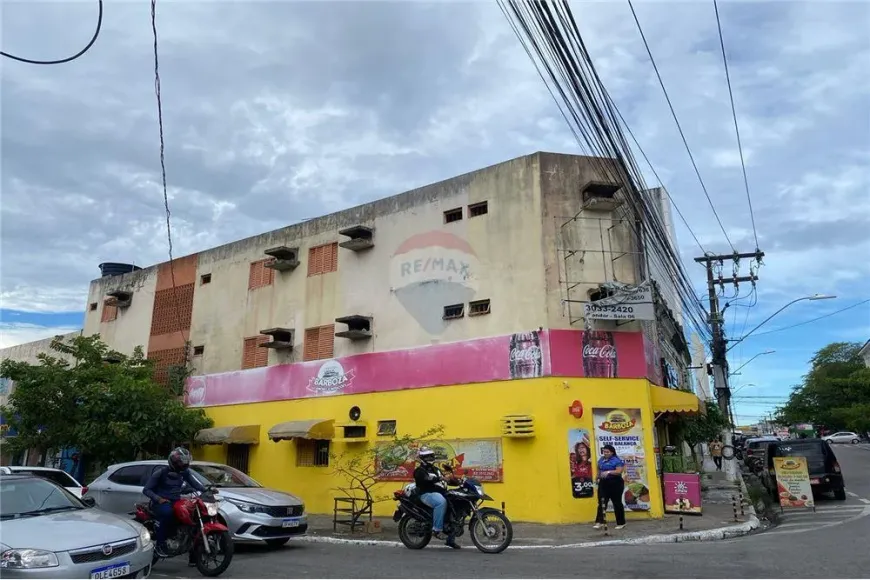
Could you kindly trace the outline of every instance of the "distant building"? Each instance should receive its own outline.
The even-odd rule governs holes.
[[[870,367],[870,340],[868,340],[863,346],[861,350],[860,349],[860,354],[862,357],[866,366]]]

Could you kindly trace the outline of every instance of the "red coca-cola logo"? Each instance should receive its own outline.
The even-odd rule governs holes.
[[[528,348],[512,348],[510,354],[510,360],[513,362],[536,362],[542,358],[542,353],[540,347],[536,346]]]
[[[582,355],[585,358],[592,358],[617,359],[617,351],[615,346],[611,345],[596,346],[590,345],[584,345]]]

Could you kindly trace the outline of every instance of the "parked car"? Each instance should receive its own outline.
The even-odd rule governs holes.
[[[81,500],[56,483],[32,474],[2,474],[0,479],[0,575],[4,578],[98,578],[147,578],[150,573],[153,553],[153,544],[149,533],[144,527],[134,521],[91,508],[91,502]]]
[[[778,497],[778,493],[773,458],[778,457],[803,457],[807,458],[807,464],[813,496],[817,497],[822,494],[831,493],[836,500],[842,501],[846,500],[845,481],[835,454],[831,446],[821,439],[798,439],[769,444],[766,461],[766,466],[761,475],[762,482],[770,493]]]
[[[779,438],[768,436],[747,439],[744,445],[744,459],[745,465],[751,469],[755,463],[760,461],[763,466],[766,460],[767,443],[778,442]]]
[[[70,475],[61,469],[41,467],[21,466],[5,466],[0,468],[0,473],[13,474],[29,474],[36,475],[55,482],[62,486],[78,498],[82,498],[87,490],[87,486],[83,486]]]
[[[824,440],[829,444],[840,443],[846,443],[857,444],[861,441],[859,435],[853,432],[837,432],[833,434],[824,436]]]
[[[218,488],[218,496],[221,501],[220,516],[229,528],[235,542],[265,542],[269,547],[277,548],[287,543],[291,537],[301,535],[307,531],[308,525],[303,502],[296,496],[280,491],[265,488],[243,472],[223,464],[195,461],[191,465],[191,472],[204,485],[212,485]],[[114,465],[89,485],[85,498],[92,498],[101,509],[118,514],[132,514],[136,504],[149,501],[143,493],[144,486],[154,471],[165,466],[165,461],[154,460],[125,463]]]

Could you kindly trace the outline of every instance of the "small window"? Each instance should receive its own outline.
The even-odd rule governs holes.
[[[344,438],[366,438],[366,427],[363,425],[354,425],[352,426],[344,426]]]
[[[309,248],[308,257],[308,277],[337,271],[338,253],[338,244],[335,242]]]
[[[296,439],[297,459],[296,463],[298,467],[326,467],[329,465],[330,445],[330,441],[324,440]]]
[[[200,280],[200,281],[202,285],[210,283],[212,275],[209,273],[210,274],[205,274],[201,275]]]
[[[96,311],[98,306],[98,303],[94,302],[96,303],[91,303],[89,306],[90,311]]]
[[[488,314],[490,313],[490,299],[482,300],[474,301],[469,303],[469,316],[476,316]]]
[[[265,266],[266,264],[271,261],[271,258],[268,259],[260,260],[250,263],[249,272],[249,290],[253,290],[272,285],[274,281],[274,270]]]
[[[152,467],[149,463],[142,465],[136,465],[120,468],[109,476],[109,480],[119,485],[139,487],[144,487],[147,479],[151,475]]]
[[[378,421],[378,425],[377,436],[395,436],[397,428],[397,424],[396,420],[384,420],[382,421]]]
[[[464,304],[457,304],[455,305],[444,306],[443,319],[445,320],[456,319],[464,317]]]
[[[101,322],[107,322],[116,321],[118,313],[118,308],[117,306],[106,301],[103,305],[103,308],[101,316]]]
[[[449,223],[462,220],[463,218],[463,211],[461,207],[459,208],[452,209],[444,212],[444,219],[445,223]]]
[[[199,345],[201,346],[194,346],[193,351],[193,355],[196,356],[200,356],[204,354],[204,345]]]
[[[488,213],[488,202],[486,201],[468,205],[468,212],[469,218],[477,217]]]
[[[269,337],[262,335],[245,338],[243,342],[242,370],[246,369],[264,367],[268,366],[268,349],[259,346],[261,343],[269,341]]]
[[[244,444],[227,444],[227,465],[247,474],[249,473],[249,465],[250,445]]]
[[[334,354],[335,330],[334,324],[305,329],[303,352],[303,360],[306,361],[332,359]]]

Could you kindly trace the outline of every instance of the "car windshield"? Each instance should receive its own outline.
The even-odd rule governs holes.
[[[84,505],[63,488],[48,481],[33,477],[0,481],[0,519],[36,516],[54,512],[84,509]]]
[[[242,472],[229,466],[215,465],[192,465],[191,470],[195,472],[203,483],[220,488],[237,488],[241,487],[252,488],[258,488],[262,486],[254,480]]]

